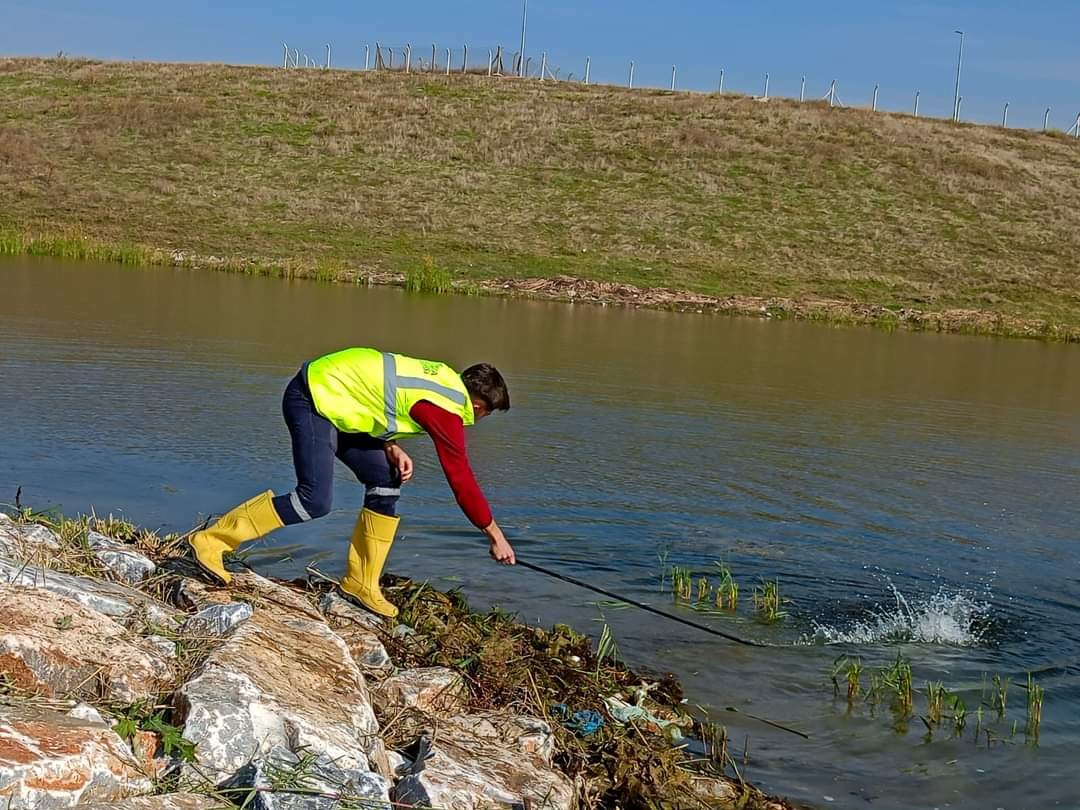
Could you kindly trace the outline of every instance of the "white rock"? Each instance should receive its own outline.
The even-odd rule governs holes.
[[[20,524],[4,513],[0,512],[0,556],[13,560],[24,561],[35,560],[41,557],[42,553],[59,548],[59,539],[56,534],[46,527],[38,524]]]
[[[488,738],[497,744],[508,749],[539,757],[544,763],[551,764],[555,748],[555,738],[551,726],[543,719],[506,712],[487,712],[478,714],[460,715],[444,719],[442,724],[451,725],[480,737]]]
[[[142,617],[156,625],[173,631],[179,627],[177,611],[140,592],[117,583],[110,583],[90,578],[70,575],[45,569],[36,565],[19,564],[8,560],[0,559],[0,581],[18,585],[41,588],[79,603],[95,611],[120,620],[131,620]]]
[[[463,706],[465,689],[462,677],[453,670],[443,667],[426,667],[401,671],[383,681],[373,692],[373,698],[380,715],[385,719],[395,716],[403,709],[415,709],[424,714],[434,717],[450,716],[459,712]]]
[[[183,793],[136,797],[103,804],[80,805],[80,810],[227,810],[233,810],[234,806],[200,794]]]
[[[396,802],[462,810],[477,810],[493,806],[520,807],[528,801],[535,810],[571,810],[574,800],[573,787],[568,778],[548,764],[541,756],[524,752],[493,738],[475,734],[458,724],[440,725],[434,742],[424,759],[414,765],[411,773],[400,780],[391,795]]]
[[[146,640],[159,650],[166,658],[173,659],[177,657],[176,643],[171,639],[157,635],[146,636]]]
[[[195,676],[179,689],[176,697],[185,737],[195,743],[199,768],[217,783],[235,773],[242,765],[276,748],[295,750],[305,747],[331,758],[341,767],[389,775],[386,756],[363,676],[344,643],[324,622],[262,608],[211,654]]]
[[[384,623],[383,619],[354,605],[335,592],[324,594],[318,607],[329,624],[346,643],[354,659],[366,675],[383,678],[393,670],[393,664],[378,634]]]
[[[39,588],[0,585],[0,670],[11,682],[24,689],[54,696],[77,694],[101,697],[124,704],[150,698],[172,685],[171,665],[151,643],[132,634],[111,618],[76,602]]]
[[[84,703],[80,703],[67,712],[69,716],[90,722],[97,723],[104,725],[110,725],[102,716],[98,710],[89,704]]]
[[[325,756],[320,756],[310,759],[310,752],[305,751],[303,760],[295,753],[286,749],[275,749],[262,758],[243,767],[235,775],[220,786],[235,802],[253,810],[339,810],[344,807],[389,807],[389,783],[385,778],[370,771],[342,768]],[[295,793],[287,788],[274,789],[282,781],[274,776],[288,772]],[[249,788],[252,793],[232,792]]]
[[[245,602],[232,602],[227,604],[213,605],[202,609],[185,620],[181,626],[181,633],[185,635],[203,638],[224,636],[241,624],[249,620],[254,612],[252,606]]]
[[[332,627],[338,628],[344,625],[357,624],[376,630],[380,629],[385,623],[384,619],[351,603],[336,592],[329,592],[320,599],[319,608]]]
[[[104,724],[54,712],[33,710],[25,707],[0,706],[0,793],[6,810],[53,810],[98,802],[114,808],[125,797],[150,792],[153,783],[140,773],[128,748],[116,734]]]
[[[155,573],[156,569],[155,563],[132,547],[95,531],[89,531],[87,537],[88,542],[94,552],[96,558],[122,581],[131,585],[135,585],[143,581]]]

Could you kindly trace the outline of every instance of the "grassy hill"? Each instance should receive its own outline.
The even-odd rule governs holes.
[[[562,276],[727,297],[784,300],[790,311],[898,315],[963,309],[957,328],[1080,339],[1080,139],[785,101],[462,76],[414,75],[196,65],[9,59],[0,61],[0,229],[4,252],[64,252],[73,234],[85,244],[125,248],[111,253],[136,260],[182,251],[186,257],[221,257],[226,267],[347,278],[401,273],[424,267],[464,283]]]

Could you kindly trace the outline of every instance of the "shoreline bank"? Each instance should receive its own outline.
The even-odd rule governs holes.
[[[0,517],[0,792],[14,810],[91,806],[155,810],[207,810],[234,807],[322,810],[333,807],[528,807],[549,810],[595,807],[739,808],[781,810],[791,807],[744,782],[728,752],[722,728],[685,713],[680,685],[670,676],[645,676],[564,624],[547,630],[522,624],[500,611],[473,613],[459,594],[389,576],[384,589],[402,609],[397,621],[385,621],[344,601],[320,577],[285,583],[236,569],[232,587],[207,586],[185,555],[184,536],[151,534],[119,520],[24,513]]]
[[[168,267],[225,272],[292,280],[296,279],[371,286],[394,286],[434,294],[484,295],[546,301],[627,307],[700,314],[712,314],[782,320],[787,319],[807,320],[836,326],[868,326],[880,329],[1028,339],[1070,343],[1080,342],[1080,328],[1051,324],[1041,319],[1024,319],[982,310],[955,309],[932,311],[901,307],[895,308],[828,299],[797,299],[740,295],[714,296],[666,288],[643,288],[631,284],[583,279],[565,275],[542,278],[499,278],[473,281],[455,280],[445,275],[433,276],[422,271],[416,274],[348,269],[338,264],[305,263],[300,261],[278,262],[249,258],[202,256],[190,252],[125,244],[109,244],[70,234],[31,235],[0,230],[0,257],[29,257],[109,263],[137,267]]]

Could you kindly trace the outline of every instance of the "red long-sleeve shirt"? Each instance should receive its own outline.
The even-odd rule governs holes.
[[[421,400],[409,410],[410,417],[426,431],[432,439],[445,476],[458,504],[467,518],[478,528],[483,529],[492,523],[492,514],[488,503],[476,480],[470,465],[466,448],[463,420],[458,416],[443,409],[430,402]]]

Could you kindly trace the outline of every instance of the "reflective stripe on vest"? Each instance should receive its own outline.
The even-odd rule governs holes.
[[[317,359],[308,365],[308,385],[317,410],[343,432],[366,433],[382,440],[424,433],[423,428],[410,418],[409,411],[418,401],[426,400],[460,417],[465,425],[473,425],[474,417],[470,396],[456,371],[445,364],[369,349],[358,348],[344,350]]]
[[[377,437],[386,440],[398,434],[397,397],[399,388],[411,388],[439,394],[453,402],[463,410],[469,401],[466,393],[440,384],[428,378],[398,375],[395,354],[383,353],[384,424],[388,427],[386,432]],[[471,419],[465,424],[472,424]]]

